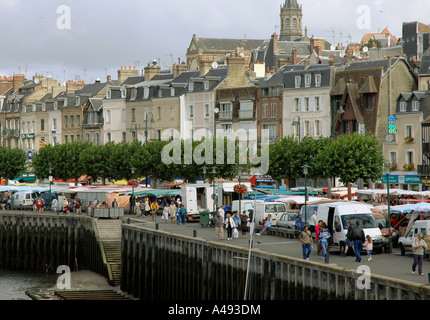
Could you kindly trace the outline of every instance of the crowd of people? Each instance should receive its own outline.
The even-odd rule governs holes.
[[[231,211],[230,207],[223,205],[219,209],[216,213],[215,217],[213,217],[212,222],[215,228],[216,240],[224,240],[224,229],[227,233],[227,240],[231,240],[239,237],[239,230],[242,234],[241,237],[249,237],[249,234],[253,227],[252,224],[252,213],[248,213],[247,211],[243,211],[239,216],[239,211]]]

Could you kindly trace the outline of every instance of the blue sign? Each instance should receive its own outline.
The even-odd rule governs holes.
[[[31,163],[32,159],[32,151],[29,151],[28,154],[28,159]]]

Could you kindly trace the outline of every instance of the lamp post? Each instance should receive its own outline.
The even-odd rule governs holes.
[[[308,168],[309,168],[307,164],[305,163],[303,167],[303,171],[305,178],[305,195],[304,210],[305,214],[304,215],[304,221],[306,224],[307,210],[307,200],[308,196],[307,189],[307,182]]]
[[[203,173],[204,183],[206,183],[206,176],[207,170],[205,166],[204,166],[202,170],[203,170]]]
[[[51,210],[52,206],[52,195],[51,191],[53,178],[52,175],[52,168],[53,167],[49,166],[49,188],[50,186],[49,191],[49,200],[50,198],[49,205],[49,210]]]
[[[293,119],[292,126],[297,126],[298,128],[298,139],[300,143],[301,140],[301,132],[300,134],[301,128],[301,123],[300,116],[294,116]]]
[[[145,145],[147,144],[148,136],[148,119],[149,121],[148,117],[150,113],[151,116],[151,123],[155,123],[155,121],[152,113],[147,111],[146,110],[145,117]]]
[[[238,170],[238,180],[240,186],[241,183],[241,175],[243,172],[241,167],[239,167]],[[239,193],[239,215],[241,215],[242,214],[241,209],[241,203],[242,193]]]
[[[213,214],[215,214],[216,209],[215,198],[216,200],[215,187],[215,181],[216,167],[214,166],[212,167],[213,179],[212,183],[213,185],[213,192],[212,196],[213,202]]]
[[[389,180],[390,168],[390,164],[387,160],[384,164],[384,169],[386,174],[387,194],[387,220],[389,239],[389,253],[392,253],[392,238],[391,234],[390,211],[390,199]]]

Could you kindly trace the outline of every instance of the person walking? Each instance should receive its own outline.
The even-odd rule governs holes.
[[[346,239],[345,243],[345,247],[344,252],[340,255],[345,256],[346,256],[347,252],[348,252],[349,248],[352,248],[355,253],[352,241],[352,235],[353,227],[351,221],[348,220],[347,223],[348,228],[347,229]]]
[[[356,257],[355,263],[356,262],[361,262],[361,253],[362,245],[365,240],[365,237],[364,232],[361,226],[360,227],[360,222],[361,221],[357,220],[356,225],[352,232],[352,237],[354,249]]]
[[[169,221],[169,212],[170,212],[169,210],[170,206],[165,205],[163,209],[163,218],[165,221],[165,223],[168,223]]]
[[[315,232],[315,228],[317,224],[317,211],[313,211],[313,213],[309,220],[309,228],[310,232]]]
[[[310,256],[313,244],[313,241],[312,234],[307,225],[305,224],[303,227],[303,231],[300,233],[299,238],[302,243],[302,247],[303,257],[304,260],[309,260],[309,256]]]
[[[249,221],[248,223],[249,218],[245,209],[242,213],[241,218],[241,223],[242,237],[248,237],[249,233],[249,225],[248,227]]]
[[[140,199],[137,196],[135,202],[134,206],[137,218],[138,217],[140,217],[141,213]]]
[[[225,222],[225,226],[227,231],[227,240],[231,240],[232,238],[233,228],[237,227],[236,226],[235,222],[230,213],[227,213]]]
[[[144,206],[145,216],[149,216],[150,214],[151,209],[150,205],[149,200],[148,198],[145,198]]]
[[[272,225],[272,218],[271,214],[268,214],[266,218],[266,220],[263,228],[260,233],[257,233],[257,235],[261,236],[262,234],[263,236],[267,229],[269,229]]]
[[[321,227],[323,223],[323,221],[321,220],[319,220],[317,225],[315,227],[315,239],[317,243],[317,251],[318,255],[321,255],[322,250],[321,243],[320,235]]]
[[[216,237],[217,240],[223,240],[224,233],[223,229],[224,223],[224,219],[219,210],[216,215],[213,219],[213,221],[215,229]]]
[[[174,202],[175,201],[171,201],[169,208],[169,215],[170,213],[171,222],[173,223],[176,217],[176,206]]]
[[[239,229],[241,225],[241,221],[238,211],[234,211],[232,217],[234,222],[237,229]]]
[[[372,261],[372,255],[373,245],[371,237],[368,235],[366,236],[366,240],[363,244],[363,247],[365,247],[367,252],[368,261]]]
[[[427,250],[427,245],[424,239],[423,238],[423,233],[419,233],[417,238],[413,241],[412,245],[413,255],[414,261],[412,265],[412,274],[415,274],[416,267],[418,266],[418,273],[420,276],[424,275],[422,269],[423,264],[424,250]]]
[[[158,202],[155,199],[155,201],[151,203],[151,209],[152,219],[155,220],[157,213],[157,211],[159,208]]]
[[[328,233],[328,228],[324,227],[322,227],[320,235],[322,252],[321,255],[322,259],[325,259],[327,251],[328,244],[328,240],[331,236],[329,232]]]

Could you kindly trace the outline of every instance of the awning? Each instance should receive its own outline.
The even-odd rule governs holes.
[[[130,196],[134,194],[134,196],[151,196],[155,197],[180,196],[181,194],[181,189],[147,189],[149,190],[144,190],[136,191],[132,191],[120,194],[121,195],[130,195]]]

